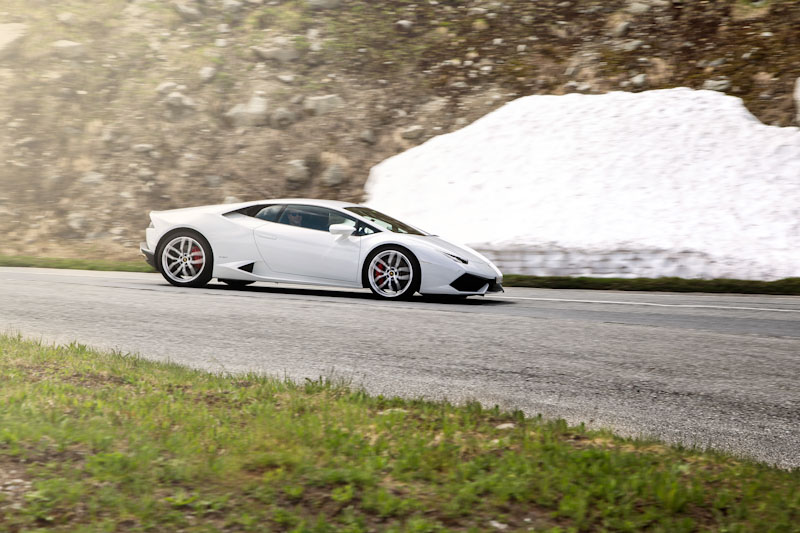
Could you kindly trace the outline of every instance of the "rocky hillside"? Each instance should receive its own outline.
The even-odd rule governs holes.
[[[3,0],[0,11],[0,136],[0,254],[136,256],[149,210],[277,196],[314,196],[359,200],[371,165],[440,133],[453,131],[511,99],[527,94],[601,93],[614,90],[635,91],[680,86],[718,90],[743,98],[749,109],[766,124],[798,125],[792,91],[800,72],[800,1],[775,0],[752,3],[736,0],[386,0],[103,0]]]

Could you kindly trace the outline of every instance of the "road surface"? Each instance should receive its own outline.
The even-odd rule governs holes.
[[[418,297],[408,302],[377,301],[366,291],[289,287],[267,284],[235,290],[217,283],[200,290],[171,287],[157,274],[113,273],[0,267],[0,330],[58,343],[76,342],[223,372],[255,371],[300,379],[333,376],[376,393],[458,401],[473,400],[597,427],[609,427],[624,435],[642,435],[694,446],[722,449],[790,469],[800,466],[800,297],[558,290],[511,288],[504,294],[461,301],[442,301]]]

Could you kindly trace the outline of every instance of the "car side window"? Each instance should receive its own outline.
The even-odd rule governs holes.
[[[355,236],[361,236],[370,235],[378,232],[376,229],[370,226],[363,222],[358,221],[356,225],[356,230],[354,233]]]
[[[329,219],[330,225],[337,224],[343,224],[356,228],[352,236],[361,236],[368,235],[378,232],[374,228],[363,222],[355,219],[336,211],[332,211]]]
[[[370,233],[374,233],[374,230],[368,230],[368,233],[359,233],[360,226],[364,226],[364,224],[349,216],[334,210],[318,206],[298,205],[288,205],[281,215],[277,222],[283,224],[292,225],[309,229],[324,231],[329,231],[330,226],[334,224],[346,224],[356,228],[355,234],[364,235]]]
[[[277,222],[285,205],[272,205],[263,208],[258,211],[255,215],[255,217],[266,221],[273,222]]]

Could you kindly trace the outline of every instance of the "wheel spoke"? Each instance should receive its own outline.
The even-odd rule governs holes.
[[[410,275],[406,275],[404,276],[397,276],[397,279],[402,280],[406,280],[410,279]]]
[[[383,261],[384,260],[378,259],[376,264],[380,265],[385,268],[383,269],[388,269],[389,267],[390,266]]]
[[[189,270],[190,270],[190,274],[191,276],[195,276],[197,272],[193,265],[192,266],[191,262],[187,262],[186,265]]]
[[[391,282],[391,278],[387,277],[386,278],[382,283],[381,282],[378,288],[380,289],[384,289],[388,284],[389,286]]]

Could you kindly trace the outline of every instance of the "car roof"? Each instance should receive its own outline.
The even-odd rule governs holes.
[[[301,198],[282,198],[280,199],[268,199],[255,202],[251,202],[254,204],[266,203],[277,204],[296,204],[309,205],[332,208],[339,209],[350,207],[360,206],[360,204],[333,200]]]

